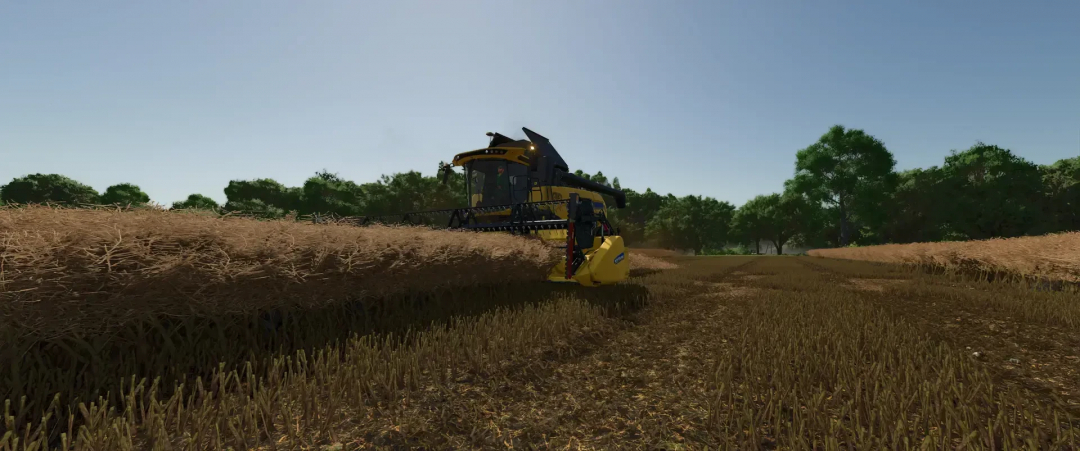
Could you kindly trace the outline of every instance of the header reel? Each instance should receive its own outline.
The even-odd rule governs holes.
[[[528,235],[543,231],[566,230],[566,265],[565,278],[569,280],[586,261],[585,250],[594,247],[594,241],[598,238],[602,244],[606,238],[619,233],[611,224],[602,211],[596,211],[592,201],[580,198],[576,193],[571,193],[568,199],[502,205],[412,212],[402,214],[354,217],[337,217],[326,215],[312,215],[312,221],[317,224],[335,223],[362,226],[375,224],[424,225],[438,229],[453,230],[466,230],[478,232],[505,232],[517,235]],[[479,217],[508,210],[510,214],[506,219],[498,222],[480,222]],[[567,218],[561,218],[552,210],[559,206],[567,208]],[[439,216],[446,216],[450,218],[441,227],[430,220]]]

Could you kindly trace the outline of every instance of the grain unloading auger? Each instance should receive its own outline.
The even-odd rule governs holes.
[[[374,223],[419,223],[431,226],[485,232],[499,232],[537,236],[544,241],[557,243],[565,249],[566,258],[551,270],[547,280],[554,282],[576,282],[587,287],[611,284],[627,279],[629,272],[628,251],[617,231],[606,218],[607,206],[604,195],[613,199],[618,208],[625,208],[626,200],[623,192],[573,174],[548,139],[524,127],[528,140],[514,140],[498,133],[488,133],[490,140],[488,147],[455,155],[452,163],[440,169],[444,183],[457,166],[464,167],[469,207],[463,208],[414,212],[392,215],[340,218],[336,221],[364,225]],[[448,218],[445,222],[437,221],[439,217]]]

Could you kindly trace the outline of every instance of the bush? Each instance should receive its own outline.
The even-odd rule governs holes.
[[[215,211],[219,209],[219,204],[209,197],[199,194],[191,194],[183,201],[174,202],[171,208],[175,210],[187,209],[206,210],[213,210]]]
[[[0,199],[7,204],[55,203],[70,204],[89,204],[96,203],[99,198],[98,193],[92,188],[67,177],[57,174],[32,174],[22,177],[16,178],[6,185],[0,186]]]
[[[257,217],[267,219],[277,219],[284,218],[287,213],[284,209],[271,205],[269,205],[260,199],[250,199],[252,200],[230,201],[225,204],[224,210],[242,214],[248,214]]]
[[[100,196],[100,203],[108,205],[119,205],[123,206],[130,205],[144,205],[150,202],[149,196],[137,185],[126,183],[109,186],[104,193]]]

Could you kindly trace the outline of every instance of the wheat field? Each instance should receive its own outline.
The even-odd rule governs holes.
[[[1009,277],[1032,278],[1076,283],[1080,283],[1080,231],[1040,236],[958,242],[895,244],[875,246],[811,250],[807,253],[812,256],[911,265],[927,269]]]
[[[380,298],[405,293],[543,279],[562,254],[537,240],[520,239],[506,235],[439,231],[414,227],[358,227],[244,219],[221,219],[207,216],[148,210],[124,212],[33,207],[0,209],[0,318],[7,320],[6,329],[16,328],[38,336],[62,336],[74,331],[91,332],[154,315],[209,317],[291,307],[318,308],[356,298]]]
[[[52,327],[47,334],[5,333],[0,351],[0,394],[7,400],[0,425],[0,450],[146,450],[565,449],[1078,449],[1080,442],[1080,304],[1071,292],[1033,290],[1001,280],[991,282],[956,274],[931,274],[900,265],[811,257],[686,257],[646,250],[626,283],[593,289],[528,281],[528,265],[545,263],[545,250],[532,241],[499,235],[459,236],[428,232],[444,253],[465,250],[464,261],[483,265],[511,257],[516,279],[460,286],[419,280],[429,288],[323,300],[268,301],[251,308],[200,307],[197,314],[178,314],[179,299],[162,299],[164,314],[145,308],[106,328]],[[270,242],[317,243],[327,233],[347,244],[410,256],[425,255],[391,239],[405,230],[298,230],[295,224],[240,222],[252,239],[222,230],[233,223],[186,223],[180,230],[202,230],[230,256],[255,255]],[[28,243],[47,243],[49,249],[98,249],[86,243],[123,243],[141,229],[72,231],[70,235],[13,231],[13,221],[4,222],[3,257],[28,255],[55,264],[62,252],[26,252]],[[24,274],[52,274],[41,282],[66,280],[58,265],[39,273],[23,262],[18,274],[5,265],[4,302],[26,302]],[[283,261],[310,261],[298,243],[275,254]],[[103,262],[72,274],[110,274]],[[131,299],[102,297],[92,307],[120,305]],[[160,229],[143,232],[145,241],[168,240]],[[130,269],[118,281],[152,276]],[[125,262],[154,260],[129,250]],[[478,248],[481,239],[503,248],[485,251]],[[68,223],[41,210],[41,216],[69,228]],[[360,270],[358,279],[378,282]],[[419,269],[392,268],[407,275]]]

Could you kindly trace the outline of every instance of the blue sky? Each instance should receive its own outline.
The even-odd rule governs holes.
[[[228,180],[270,177],[295,186],[323,167],[358,182],[373,181],[381,174],[412,170],[433,174],[439,161],[485,145],[487,130],[518,136],[523,125],[549,137],[572,168],[619,177],[624,186],[677,194],[702,194],[739,204],[755,195],[778,191],[793,172],[794,155],[836,123],[863,129],[884,141],[903,169],[940,164],[950,149],[968,148],[977,140],[999,145],[1041,165],[1080,153],[1080,2],[926,1],[775,2],[763,1],[315,1],[10,1],[0,2],[0,183],[33,172],[63,173],[103,191],[110,183],[131,182],[140,185],[155,201],[168,204],[197,191],[223,201]]]

